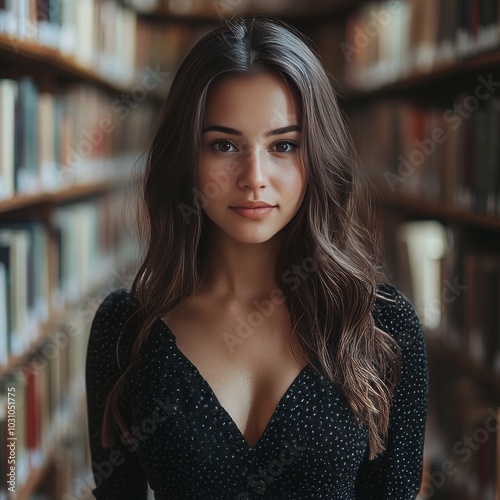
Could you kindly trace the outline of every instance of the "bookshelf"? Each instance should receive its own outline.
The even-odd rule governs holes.
[[[311,32],[326,65],[331,68],[352,133],[360,162],[368,172],[380,215],[386,270],[393,281],[412,301],[424,324],[430,369],[430,395],[423,481],[419,498],[454,499],[500,499],[500,454],[498,424],[500,401],[500,155],[498,147],[500,108],[500,9],[496,0],[423,0],[418,2],[402,1],[359,2],[340,22],[321,21]]]
[[[168,78],[160,60],[149,60],[150,66],[142,64],[141,54],[136,48],[137,12],[114,0],[84,0],[77,2],[18,0],[0,4],[0,442],[13,443],[7,454],[0,453],[0,499],[53,499],[85,491],[89,459],[85,430],[84,356],[90,322],[101,299],[114,288],[129,285],[136,254],[130,231],[123,222],[134,196],[127,188],[133,168],[137,166]],[[10,484],[4,481],[14,465]]]
[[[417,197],[411,197],[405,196],[400,193],[393,193],[388,189],[383,187],[379,187],[377,192],[385,205],[399,211],[406,213],[412,217],[431,218],[435,218],[440,220],[449,224],[453,223],[474,228],[481,228],[488,231],[500,231],[500,217],[492,214],[486,214],[458,208],[444,206],[437,202],[427,202],[422,205],[422,200]]]
[[[106,90],[110,90],[115,93],[119,91],[126,92],[128,87],[122,86],[99,74],[72,58],[51,47],[46,47],[30,39],[19,39],[12,35],[0,33],[0,53],[3,61],[10,64],[15,68],[26,66],[42,68],[46,71],[50,70],[52,76],[69,79],[79,79],[100,87]]]
[[[442,87],[444,85],[454,85],[456,78],[463,82],[466,78],[472,79],[476,76],[478,72],[487,71],[497,75],[500,61],[500,53],[497,51],[492,51],[483,53],[455,62],[446,62],[436,65],[432,71],[416,71],[401,78],[395,81],[382,84],[369,91],[354,87],[348,88],[343,95],[351,101],[361,100],[365,97],[370,98],[377,96],[389,95],[393,95],[399,92],[404,93],[409,91],[417,93]]]

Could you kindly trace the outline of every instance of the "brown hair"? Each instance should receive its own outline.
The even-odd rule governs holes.
[[[207,94],[213,83],[229,75],[266,71],[281,76],[296,92],[302,124],[303,136],[300,150],[307,170],[307,184],[303,202],[296,215],[283,230],[285,234],[274,277],[284,293],[294,331],[312,366],[341,390],[359,423],[368,427],[371,459],[385,449],[393,391],[400,377],[400,353],[398,344],[391,336],[375,326],[371,311],[378,296],[376,284],[384,281],[378,244],[374,233],[366,228],[373,228],[372,202],[367,193],[367,181],[359,167],[345,122],[329,77],[304,36],[283,21],[255,17],[251,19],[233,18],[200,38],[181,62],[173,80],[146,157],[146,168],[142,175],[139,233],[145,245],[143,259],[131,286],[130,294],[139,305],[140,321],[129,363],[112,390],[107,400],[102,430],[102,445],[108,447],[114,446],[117,431],[124,433],[128,429],[119,405],[127,376],[135,364],[150,327],[161,317],[183,300],[196,294],[206,270],[205,257],[209,235],[204,213],[194,190],[196,167],[200,149]],[[307,259],[314,261],[314,272],[298,283],[285,278],[289,269]],[[361,223],[360,210],[363,206],[367,218]]]

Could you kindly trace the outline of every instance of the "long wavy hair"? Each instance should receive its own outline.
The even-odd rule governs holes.
[[[137,305],[138,322],[129,361],[107,398],[102,429],[102,446],[113,447],[118,434],[128,430],[122,411],[124,385],[137,360],[152,325],[180,302],[198,293],[207,270],[206,262],[209,234],[207,221],[194,189],[208,92],[215,83],[228,76],[266,72],[281,76],[296,93],[303,134],[300,151],[307,171],[307,184],[303,201],[295,217],[282,229],[284,236],[275,271],[275,278],[285,297],[293,331],[314,369],[338,387],[345,397],[358,423],[368,427],[370,459],[385,450],[393,392],[400,376],[400,351],[397,342],[373,323],[372,311],[375,301],[384,297],[377,293],[377,284],[385,280],[373,209],[373,200],[369,195],[367,175],[361,171],[332,82],[333,76],[326,72],[307,38],[286,22],[258,16],[248,19],[235,16],[201,37],[182,60],[173,79],[154,133],[145,153],[146,165],[140,177],[139,237],[144,246],[140,263],[129,293]],[[293,265],[313,261],[314,271],[298,282],[289,278]]]

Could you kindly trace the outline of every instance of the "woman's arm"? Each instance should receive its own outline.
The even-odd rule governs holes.
[[[382,306],[377,310],[382,328],[393,336],[399,343],[402,353],[402,377],[395,391],[393,403],[391,409],[387,449],[381,455],[370,461],[365,457],[359,469],[356,485],[356,498],[367,500],[379,500],[395,499],[400,500],[415,499],[420,488],[422,477],[424,440],[428,398],[428,370],[426,348],[421,323],[409,300],[393,286],[385,284],[396,298],[396,304]]]
[[[97,487],[92,492],[96,499],[107,499],[105,500],[132,498],[139,500],[147,500],[147,481],[135,450],[125,445],[119,437],[114,449],[103,448],[100,443],[104,406],[108,395],[120,373],[116,357],[117,341],[122,327],[130,310],[127,290],[121,289],[110,293],[100,305],[92,322],[86,357],[86,385],[89,440],[93,475]]]

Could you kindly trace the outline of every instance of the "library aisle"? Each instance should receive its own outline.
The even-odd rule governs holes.
[[[313,0],[0,0],[0,446],[0,499],[88,499],[94,487],[88,445],[84,373],[89,327],[99,304],[112,290],[129,287],[142,254],[134,228],[138,175],[145,164],[143,155],[177,64],[194,41],[219,22],[234,15],[267,15],[286,20],[307,35],[330,73],[354,141],[360,165],[367,171],[375,199],[387,275],[412,303],[423,325],[429,359],[430,389],[422,486],[418,499],[459,500],[500,500],[500,167],[500,3],[496,0]]]

